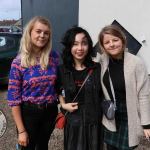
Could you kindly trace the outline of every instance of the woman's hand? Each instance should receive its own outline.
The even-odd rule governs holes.
[[[69,112],[73,112],[78,109],[78,103],[76,102],[72,103],[65,103],[61,104],[62,108],[68,111]]]
[[[147,140],[149,141],[150,139],[150,129],[144,129],[144,133]]]
[[[18,134],[18,141],[19,145],[26,147],[28,145],[29,141],[28,135],[26,131],[23,132]]]

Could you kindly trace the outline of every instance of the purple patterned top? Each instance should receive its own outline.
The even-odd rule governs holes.
[[[8,92],[8,105],[11,106],[15,106],[20,104],[24,101],[29,101],[32,103],[38,104],[47,103],[54,103],[57,101],[57,97],[56,93],[55,84],[57,76],[56,77],[57,71],[57,67],[59,62],[59,58],[57,53],[54,51],[52,51],[50,55],[50,59],[48,68],[46,70],[42,70],[39,64],[32,66],[28,68],[21,67],[21,61],[18,55],[13,61],[11,67],[9,79]]]

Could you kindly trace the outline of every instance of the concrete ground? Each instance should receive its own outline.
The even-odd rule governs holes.
[[[1,110],[5,113],[7,120],[7,129],[5,133],[0,139],[0,150],[15,150],[16,137],[16,132],[14,123],[12,119],[11,112],[11,111],[7,104],[6,97],[7,91],[4,89],[0,90],[0,110]],[[49,144],[49,150],[63,150],[63,130],[61,130],[55,129],[51,137]],[[141,141],[140,146],[136,149],[139,150],[150,150],[150,142],[147,141],[143,138],[141,138]]]

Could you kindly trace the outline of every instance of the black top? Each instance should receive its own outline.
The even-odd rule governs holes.
[[[124,71],[123,66],[124,62],[123,59],[118,59],[120,60],[116,59],[110,58],[109,65],[109,69],[110,75],[112,82],[115,94],[117,108],[117,112],[122,112],[127,113],[126,106],[126,95],[125,86]],[[110,86],[108,70],[107,70],[104,76],[103,80],[109,95],[110,95],[111,100],[114,101],[113,98]]]
[[[75,68],[72,72],[74,80],[76,87],[76,92],[74,93],[77,93],[85,79],[88,73],[88,69],[87,68],[83,70],[75,70]],[[80,93],[78,97],[78,101],[77,101],[79,105],[83,104],[84,102],[84,95],[85,91],[84,86]]]

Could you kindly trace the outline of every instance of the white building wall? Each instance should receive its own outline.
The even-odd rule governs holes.
[[[88,30],[94,42],[94,45],[97,41],[97,38],[100,31],[102,27],[106,25],[111,24],[114,19],[115,19],[126,29],[142,44],[142,48],[139,51],[138,55],[144,60],[147,67],[149,74],[150,72],[150,1],[148,0],[79,0],[79,25],[83,27]],[[141,41],[145,40],[145,42]]]

